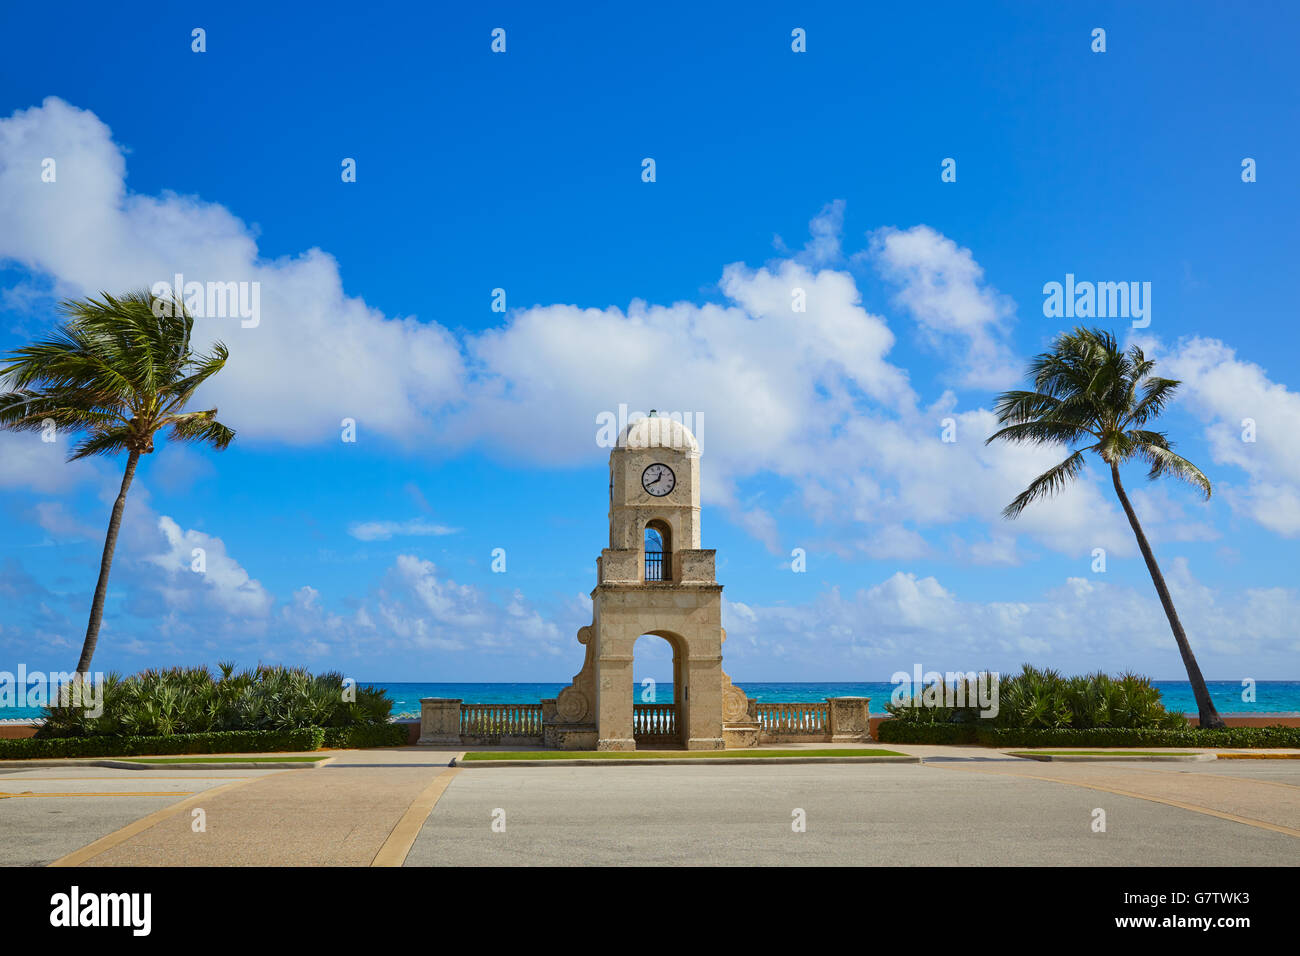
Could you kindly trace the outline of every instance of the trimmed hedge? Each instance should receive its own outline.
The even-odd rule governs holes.
[[[890,719],[878,724],[877,737],[880,742],[927,744],[978,744],[997,747],[1198,747],[1207,748],[1300,747],[1300,728],[1279,726],[1263,727],[1234,727],[1218,730],[1187,727],[1183,729],[1131,728],[1092,728],[1088,729],[1054,728],[1020,729],[956,723],[922,724]]]
[[[976,733],[974,725],[967,723],[915,723],[892,718],[883,721],[878,725],[877,738],[880,742],[925,744],[967,744],[976,742]]]
[[[0,759],[29,759],[155,755],[312,751],[321,749],[327,732],[318,726],[293,730],[224,731],[166,736],[97,736],[0,740]]]
[[[1244,748],[1267,747],[1300,747],[1300,728],[1276,725],[1268,727],[1230,727],[1222,730],[1193,728],[1174,730],[1139,728],[1050,729],[1019,729],[977,728],[976,735],[978,743],[995,746],[1135,747],[1225,747]]]
[[[350,727],[325,729],[323,747],[339,749],[362,749],[367,748],[405,746],[409,741],[408,725],[400,723],[375,724]]]

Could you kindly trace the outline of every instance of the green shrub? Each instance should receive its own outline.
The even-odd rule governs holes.
[[[974,743],[976,739],[976,727],[969,723],[922,723],[896,719],[883,720],[878,726],[877,739],[882,742],[925,744],[961,744]]]
[[[324,733],[324,746],[329,748],[344,749],[359,749],[377,747],[406,746],[409,740],[408,724],[400,723],[387,723],[343,728],[327,728]]]
[[[892,700],[886,705],[886,709],[893,719],[907,724],[920,726],[968,723],[978,718],[978,709],[974,706],[965,706],[966,702],[975,703],[978,699],[975,686],[971,682],[964,680],[950,688],[942,677],[937,683],[927,686],[929,690],[920,690],[904,704],[895,704]],[[963,706],[946,706],[945,701],[963,701]]]
[[[313,676],[303,668],[260,666],[253,670],[236,673],[233,664],[221,663],[216,680],[206,667],[148,670],[126,678],[112,672],[103,680],[103,714],[91,719],[81,707],[47,707],[45,724],[38,733],[39,738],[102,736],[169,736],[245,730],[287,730],[306,727],[339,728],[387,724],[392,705],[384,690],[372,687],[356,687],[354,701],[344,700],[343,676],[333,672]]]
[[[290,730],[224,731],[164,736],[96,736],[0,740],[0,759],[35,759],[81,757],[305,751],[319,750],[327,732],[318,726]]]
[[[982,744],[1000,747],[1016,746],[1029,747],[1231,747],[1238,748],[1261,747],[1300,747],[1300,728],[1278,726],[1262,727],[1231,727],[1219,730],[1184,727],[1180,729],[1150,728],[1057,728],[1049,729],[1003,728],[980,726],[975,731],[976,740]],[[882,741],[884,729],[892,720],[880,724]]]
[[[1165,711],[1159,692],[1146,677],[1128,673],[1113,678],[1101,672],[1066,678],[1053,669],[1038,669],[1026,664],[1018,675],[1002,678],[997,686],[998,714],[991,721],[980,717],[975,685],[966,680],[951,688],[942,680],[929,691],[917,692],[911,700],[901,705],[891,702],[885,706],[894,720],[917,726],[959,724],[1026,729],[1155,728],[1177,730],[1187,727],[1184,715]],[[927,699],[946,702],[939,706],[926,705]]]

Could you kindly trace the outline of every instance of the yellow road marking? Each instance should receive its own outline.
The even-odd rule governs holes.
[[[187,799],[163,808],[140,819],[50,863],[51,867],[77,866],[102,853],[124,842],[131,837],[176,814],[220,793],[245,785],[255,780],[267,779],[280,773],[292,773],[294,770],[285,770],[255,778],[247,778],[195,793]]]
[[[938,769],[947,769],[988,774],[1007,777],[1011,776],[1072,786],[1144,800],[1208,815],[1249,826],[1265,829],[1294,837],[1300,838],[1300,830],[1251,818],[1244,817],[1203,806],[1189,804],[1141,793],[1059,778],[955,766],[948,764],[926,763],[922,766]]]
[[[32,792],[12,793],[0,792],[0,799],[13,798],[59,797],[74,797],[89,796],[93,797],[124,796],[144,797],[151,796],[171,796],[191,794],[197,791],[165,791],[161,792],[56,792],[40,793]]]
[[[448,767],[435,777],[410,806],[395,826],[372,860],[371,867],[401,867],[404,862],[430,813],[455,776],[460,772],[460,767]]]
[[[240,777],[197,777],[193,775],[187,775],[183,778],[174,776],[164,777],[139,777],[131,774],[130,776],[103,777],[34,777],[30,778],[12,776],[9,780],[20,780],[25,783],[42,783],[96,781],[125,781],[134,782],[147,780],[151,781],[158,780],[191,782],[197,780],[205,780],[209,779],[226,780],[247,779]]]
[[[1196,772],[1220,779],[1224,779],[1293,789],[1300,789],[1300,785],[1283,782],[1260,779],[1252,776],[1239,776],[1229,773],[1225,767],[1223,770],[1205,770]],[[1179,774],[1185,774],[1190,771],[1160,769],[1149,767],[1125,767],[1124,770],[1137,770],[1150,773]]]
[[[1218,759],[1300,759],[1300,753],[1220,753]]]

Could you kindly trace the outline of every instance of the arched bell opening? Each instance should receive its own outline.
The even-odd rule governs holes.
[[[661,581],[668,582],[673,581],[671,528],[665,520],[653,519],[646,523],[644,534],[644,581],[649,582]]]

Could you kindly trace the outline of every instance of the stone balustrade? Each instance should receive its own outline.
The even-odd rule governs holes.
[[[465,704],[462,699],[422,698],[419,744],[443,746],[490,744],[519,744],[538,745],[554,737],[547,729],[555,724],[554,701],[531,704]],[[750,718],[758,722],[758,743],[803,742],[856,742],[869,740],[868,697],[837,697],[823,701],[750,703]],[[635,735],[654,742],[670,741],[678,732],[675,704],[634,704]]]
[[[677,708],[675,704],[634,704],[633,727],[634,737],[652,742],[669,742],[678,736],[677,716]]]
[[[829,714],[830,706],[828,702],[816,702],[768,703],[758,702],[756,708],[756,715],[759,722],[759,743],[779,739],[790,742],[829,740]]]

